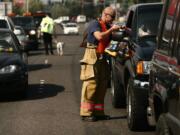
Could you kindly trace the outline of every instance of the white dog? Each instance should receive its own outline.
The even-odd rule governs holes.
[[[63,54],[64,42],[57,42],[56,46],[57,52],[57,54],[62,56]]]

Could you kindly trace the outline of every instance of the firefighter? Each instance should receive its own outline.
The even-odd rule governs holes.
[[[103,10],[101,18],[94,20],[90,22],[87,31],[87,45],[85,51],[85,53],[83,59],[79,62],[81,62],[81,69],[80,78],[83,82],[82,87],[81,100],[80,111],[80,115],[83,121],[94,121],[104,119],[110,119],[110,116],[105,114],[104,111],[104,99],[107,87],[108,87],[108,82],[110,78],[110,69],[108,64],[106,58],[104,51],[107,46],[109,45],[112,32],[120,29],[120,26],[114,25],[112,25],[112,23],[115,18],[115,11],[112,7],[107,7]]]

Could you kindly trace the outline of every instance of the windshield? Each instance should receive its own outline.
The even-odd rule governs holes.
[[[4,40],[0,40],[0,53],[3,52],[14,52],[15,50],[15,48],[10,44],[6,41]]]
[[[157,33],[158,25],[161,13],[161,7],[159,6],[160,7],[143,9],[143,11],[139,12],[138,14],[137,21],[138,19],[137,25],[138,37],[149,36],[158,34]]]
[[[34,19],[37,27],[41,25],[40,24],[42,20],[45,16],[46,15],[42,16],[34,16]]]
[[[25,29],[29,29],[33,27],[35,27],[35,23],[33,18],[31,17],[13,17],[12,19],[15,25],[20,26],[21,26]]]
[[[17,50],[16,45],[15,47],[15,43],[11,34],[10,33],[0,32],[0,52],[4,51],[11,52],[16,52]]]

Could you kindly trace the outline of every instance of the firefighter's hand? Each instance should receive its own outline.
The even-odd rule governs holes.
[[[113,31],[117,31],[122,27],[118,25],[113,25],[111,28],[112,33]]]

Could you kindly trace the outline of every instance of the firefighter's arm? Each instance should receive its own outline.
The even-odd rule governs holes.
[[[107,38],[110,34],[111,36],[112,32],[117,31],[121,28],[121,26],[115,25],[114,24],[111,28],[104,32],[102,32],[98,31],[94,32],[94,36],[95,36],[97,40],[101,40]]]

